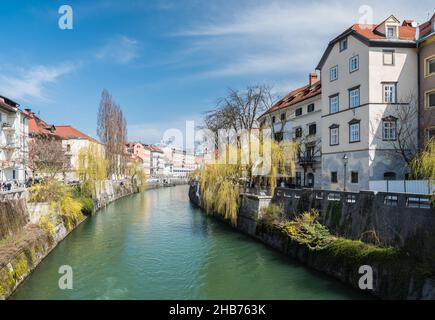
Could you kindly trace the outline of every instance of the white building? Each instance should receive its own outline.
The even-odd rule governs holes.
[[[415,29],[408,20],[401,24],[393,15],[378,25],[367,25],[355,24],[330,42],[317,68],[321,71],[322,93],[322,189],[356,191],[369,189],[369,180],[404,179],[406,172],[406,167],[402,158],[393,151],[392,142],[396,141],[401,124],[397,122],[398,112],[416,107],[411,100],[418,92],[418,63],[415,40]],[[406,125],[417,126],[417,118]]]
[[[290,183],[296,187],[320,188],[321,184],[321,111],[322,107],[321,100],[321,85],[315,73],[309,74],[309,83],[306,85],[291,92],[279,101],[269,110],[259,118],[262,127],[271,128],[275,140],[279,142],[287,140],[296,142],[299,146],[299,152],[295,168],[295,176]]]
[[[9,183],[14,187],[23,185],[27,179],[28,147],[28,117],[20,109],[18,104],[6,97],[0,96],[0,183]]]
[[[145,147],[150,153],[150,173],[152,177],[160,177],[165,175],[165,168],[167,165],[167,160],[163,151],[163,150],[158,147],[154,145],[146,145]]]
[[[100,145],[103,150],[103,147],[98,141],[75,128],[69,125],[56,125],[55,128],[54,134],[62,139],[62,145],[70,159],[71,163],[70,167],[70,171],[66,173],[66,182],[75,182],[79,180],[79,178],[76,173],[78,166],[78,159],[79,153],[82,148],[89,147],[90,144],[94,143]]]
[[[188,152],[172,146],[163,146],[161,148],[168,162],[167,167],[166,173],[174,177],[186,177],[197,168],[194,153]]]

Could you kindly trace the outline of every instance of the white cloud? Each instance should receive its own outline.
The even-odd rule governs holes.
[[[133,60],[139,56],[139,44],[137,40],[124,36],[115,37],[106,43],[96,54],[96,56],[98,59],[121,64],[126,64]]]
[[[71,64],[62,64],[64,65],[52,66],[45,66],[41,65],[32,67],[28,69],[7,68],[9,70],[1,70],[0,79],[0,92],[4,95],[18,100],[29,101],[36,98],[36,99],[47,100],[44,94],[47,84],[54,83],[62,76],[68,74],[75,70],[75,66]]]
[[[372,5],[375,22],[380,22],[391,14],[396,14],[399,19],[425,19],[426,15],[420,8],[432,8],[430,1],[425,0],[417,7],[408,1],[386,1],[382,3],[371,1],[349,0],[351,1],[275,1],[271,3],[255,2],[248,5],[235,6],[233,10],[223,10],[204,16],[202,21],[197,20],[189,27],[180,30],[175,35],[190,40],[191,55],[200,54],[208,61],[212,61],[213,68],[200,73],[199,77],[224,77],[283,74],[289,75],[313,70],[316,66],[329,41],[344,30],[360,20],[361,15],[359,11],[361,5]],[[394,12],[390,11],[393,3]]]

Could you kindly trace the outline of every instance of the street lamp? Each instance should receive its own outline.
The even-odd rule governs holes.
[[[343,158],[342,159],[344,166],[344,192],[346,192],[346,186],[347,174],[347,170],[348,158],[347,154],[344,154]]]

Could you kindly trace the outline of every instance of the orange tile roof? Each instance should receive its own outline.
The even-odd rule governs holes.
[[[353,35],[358,39],[364,43],[368,45],[381,43],[381,45],[384,45],[384,41],[388,40],[390,44],[391,43],[399,43],[402,45],[406,45],[411,46],[416,45],[416,28],[409,25],[410,20],[405,20],[405,24],[398,26],[399,30],[398,39],[388,39],[386,35],[381,33],[377,29],[383,22],[380,24],[354,24],[338,36],[329,42],[328,46],[323,55],[319,63],[316,68],[317,70],[321,69],[325,61],[332,49],[335,44],[346,36]]]
[[[350,28],[369,40],[374,40],[387,39],[386,35],[380,33],[375,30],[378,26],[378,25],[355,24]],[[411,26],[406,25],[404,26],[399,26],[399,35],[398,40],[415,40],[416,28]]]
[[[419,26],[420,30],[420,38],[424,37],[428,35],[433,32],[432,27],[432,21],[435,21],[435,13],[428,21],[424,23]]]
[[[55,128],[56,128],[55,133],[57,135],[63,139],[67,140],[70,139],[85,139],[94,142],[98,142],[95,139],[87,135],[75,128],[70,125],[56,125]]]
[[[160,148],[154,145],[145,145],[145,148],[152,152],[165,153]]]
[[[306,85],[290,92],[290,93],[280,100],[267,111],[261,117],[272,112],[291,106],[303,101],[321,94],[321,82],[317,81],[311,85]]]
[[[38,136],[44,135],[48,135],[56,137],[55,130],[55,126],[47,123],[32,112],[27,110],[23,113],[30,119],[28,121],[29,133],[31,136],[40,135]]]

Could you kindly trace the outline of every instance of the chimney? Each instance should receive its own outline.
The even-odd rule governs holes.
[[[317,82],[318,78],[317,73],[314,71],[310,73],[309,76],[309,84],[310,86]]]

